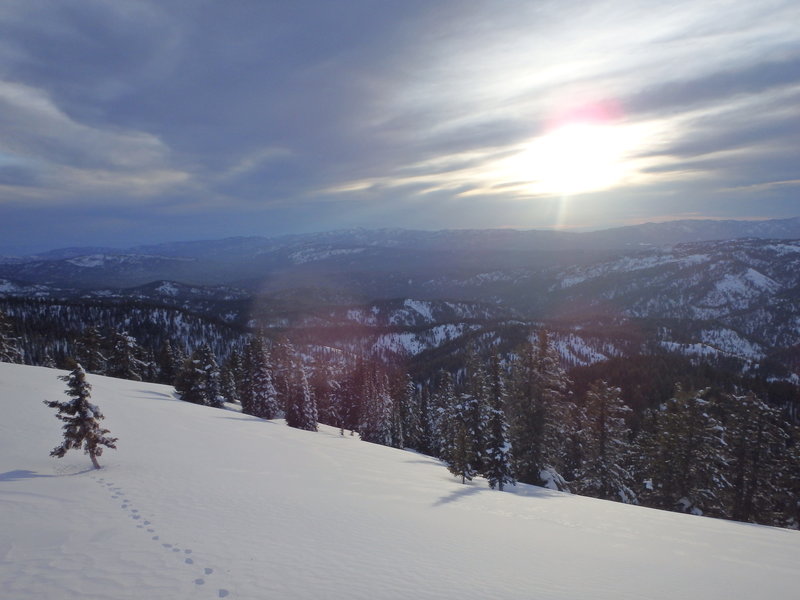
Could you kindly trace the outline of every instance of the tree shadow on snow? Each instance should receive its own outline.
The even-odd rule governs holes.
[[[268,420],[253,416],[235,412],[231,411],[235,416],[217,416],[218,419],[233,420],[239,422],[253,422],[262,424],[275,425],[279,424],[272,420]]]
[[[484,491],[484,489],[472,484],[464,484],[463,486],[436,501],[433,506],[440,506],[457,501],[468,496]]]
[[[140,389],[135,391],[140,397],[144,397],[152,399],[175,401],[182,401],[173,394],[166,393],[162,392],[157,392],[152,390],[146,389]]]
[[[4,473],[0,473],[0,482],[15,481],[25,479],[54,477],[54,475],[44,474],[40,474],[34,471],[26,470],[13,470]]]
[[[439,459],[433,458],[427,459],[420,459],[408,460],[404,461],[405,463],[416,464],[421,464],[438,466],[442,466],[444,464]]]

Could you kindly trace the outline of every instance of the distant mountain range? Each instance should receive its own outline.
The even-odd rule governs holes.
[[[144,246],[125,250],[70,248],[27,257],[7,258],[0,262],[0,299],[36,298],[53,302],[136,302],[185,310],[243,330],[259,327],[307,332],[307,340],[324,339],[327,344],[377,349],[415,356],[469,339],[501,344],[517,329],[545,323],[568,363],[580,364],[657,349],[696,357],[734,360],[745,370],[772,364],[770,375],[799,381],[800,365],[800,218],[765,221],[681,221],[633,226],[589,233],[501,230],[351,230],[273,238],[250,237]]]
[[[800,217],[789,219],[762,221],[730,221],[690,220],[647,224],[583,233],[536,230],[522,231],[508,229],[420,231],[396,229],[365,230],[357,229],[269,238],[247,237],[141,246],[123,250],[106,248],[67,248],[29,256],[0,258],[0,278],[20,284],[44,284],[81,289],[95,289],[101,287],[134,287],[161,280],[177,281],[192,285],[231,285],[252,289],[278,290],[317,284],[318,280],[341,275],[358,297],[405,295],[408,290],[394,282],[382,281],[378,288],[359,283],[355,275],[366,273],[403,273],[419,281],[450,273],[481,273],[495,269],[534,268],[586,263],[601,258],[650,247],[689,242],[748,238],[767,239],[800,239]]]

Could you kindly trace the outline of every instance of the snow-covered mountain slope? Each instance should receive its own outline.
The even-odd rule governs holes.
[[[434,458],[366,443],[326,427],[316,434],[290,429],[283,424],[175,401],[169,387],[91,376],[92,398],[107,415],[104,423],[119,440],[117,449],[101,456],[102,471],[91,470],[88,457],[74,451],[61,460],[48,458],[48,451],[60,441],[59,422],[41,400],[63,398],[64,383],[56,379],[58,371],[0,363],[0,507],[0,597],[18,600],[39,599],[247,598],[405,599],[409,598],[664,599],[796,598],[800,533],[633,507],[523,486],[508,492],[490,491],[483,480],[461,486]]]

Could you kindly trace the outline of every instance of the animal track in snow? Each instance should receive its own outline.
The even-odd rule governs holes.
[[[139,509],[133,508],[131,501],[127,498],[123,498],[120,507],[123,510],[129,512],[132,520],[137,521],[141,521],[135,526],[141,530],[152,524],[150,520],[143,520]],[[193,555],[193,549],[182,549],[175,544],[169,543],[160,543],[163,548],[177,554],[184,553],[184,563],[187,565],[194,565],[196,560],[188,555]],[[99,479],[93,478],[98,484],[111,493],[112,499],[117,499],[126,495],[122,487],[116,487],[114,483]],[[204,577],[198,577],[194,579],[194,583],[199,586],[206,583],[205,577],[213,574],[216,569],[209,567],[205,567],[201,570]],[[151,540],[156,541],[160,541],[160,536],[156,533],[156,529],[152,527],[147,527],[146,531],[151,534],[155,534],[151,536]],[[227,598],[230,594],[230,590],[223,588],[218,588],[217,593],[219,598]]]

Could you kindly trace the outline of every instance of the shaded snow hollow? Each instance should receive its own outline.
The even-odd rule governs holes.
[[[491,491],[482,480],[461,486],[434,458],[365,443],[326,427],[314,434],[235,413],[177,402],[168,387],[89,375],[94,399],[106,416],[105,424],[119,440],[117,449],[101,456],[102,471],[92,471],[88,457],[74,451],[58,461],[47,454],[60,440],[60,424],[41,400],[63,398],[64,385],[51,369],[0,364],[0,538],[0,597],[18,600],[183,598],[382,599],[665,599],[796,598],[800,533],[633,507],[519,485],[512,493]]]

